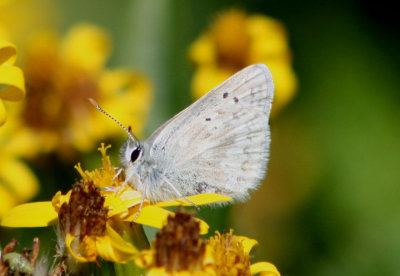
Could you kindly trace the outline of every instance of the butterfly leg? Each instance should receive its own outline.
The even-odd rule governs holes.
[[[136,222],[135,221],[138,217],[140,214],[141,213],[145,198],[146,198],[146,194],[144,190],[142,194],[142,199],[140,204],[139,209],[132,221],[132,222]],[[138,182],[140,182],[139,178],[138,177],[136,178]]]
[[[120,185],[116,190],[115,195],[116,197],[119,193],[126,185],[130,180],[132,177],[132,176],[126,179],[125,180],[122,185]],[[114,180],[120,175],[123,170],[123,168],[119,168],[119,169],[115,175],[112,180]]]
[[[122,188],[126,185],[126,181],[119,187],[112,186],[108,187],[104,187],[103,190],[106,191],[115,191],[115,195],[119,195],[118,194]],[[121,168],[115,167],[114,170],[118,170],[117,172],[112,179],[112,181],[115,181],[121,173],[123,170],[123,168]],[[101,171],[104,168],[100,168]]]
[[[119,186],[119,187],[115,189],[115,196],[117,196],[121,190],[125,187],[129,180],[130,179],[126,180]]]
[[[176,190],[176,187],[170,182],[169,181],[166,177],[163,177],[163,179],[172,189],[178,196],[178,197],[183,199],[193,206],[197,208],[198,210],[200,209],[198,205],[193,202],[186,197],[181,194],[177,188]]]
[[[123,168],[117,168],[119,167],[115,168],[114,169],[114,170],[118,169],[117,173],[116,173],[112,179],[112,181],[116,180],[123,170]]]
[[[141,213],[145,198],[143,194],[143,196],[139,207],[139,209],[132,221],[132,222],[136,222],[134,221],[139,217],[140,213]]]

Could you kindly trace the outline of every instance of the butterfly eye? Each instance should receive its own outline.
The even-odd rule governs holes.
[[[136,161],[140,155],[141,151],[142,150],[140,146],[138,147],[137,147],[132,151],[131,156],[131,161],[132,163]]]

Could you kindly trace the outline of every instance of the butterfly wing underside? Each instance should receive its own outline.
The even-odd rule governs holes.
[[[227,195],[239,200],[245,199],[248,195],[248,190],[256,188],[265,175],[269,153],[270,135],[268,122],[273,96],[273,83],[270,71],[264,64],[254,64],[237,73],[174,117],[157,130],[147,141],[150,149],[149,154],[157,167],[169,181],[184,195],[189,195],[201,193],[217,193]]]

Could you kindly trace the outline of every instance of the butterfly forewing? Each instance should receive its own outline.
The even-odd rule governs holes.
[[[148,157],[152,159],[158,170],[184,195],[203,193],[218,193],[227,195],[240,200],[248,197],[248,190],[256,188],[265,175],[269,152],[270,136],[268,122],[273,96],[273,82],[269,69],[263,64],[255,64],[240,71],[167,122],[152,135],[149,140],[145,142],[149,148]]]

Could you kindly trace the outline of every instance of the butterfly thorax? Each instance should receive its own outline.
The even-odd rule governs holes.
[[[121,162],[125,170],[126,181],[134,188],[142,193],[144,197],[148,199],[152,202],[156,202],[164,200],[174,199],[177,197],[175,192],[169,187],[165,181],[166,179],[166,174],[161,167],[157,165],[154,159],[149,156],[149,149],[146,143],[144,144],[135,141],[133,142],[128,140],[121,149]]]

